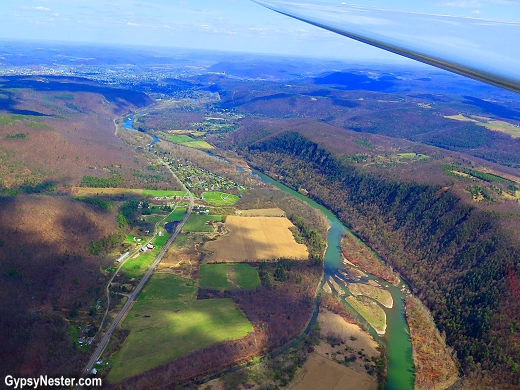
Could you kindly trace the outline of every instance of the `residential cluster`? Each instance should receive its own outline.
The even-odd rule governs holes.
[[[185,184],[187,188],[199,195],[208,191],[219,191],[236,189],[242,192],[248,188],[232,180],[198,166],[187,160],[164,157],[164,158],[181,181]]]

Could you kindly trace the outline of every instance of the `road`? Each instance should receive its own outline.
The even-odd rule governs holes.
[[[183,187],[189,197],[189,205],[184,219],[180,222],[172,235],[168,240],[158,255],[133,292],[129,294],[128,299],[100,341],[96,349],[93,353],[90,359],[81,375],[83,377],[88,376],[97,361],[108,344],[113,333],[119,323],[133,305],[142,290],[152,275],[165,254],[179,233],[190,216],[194,205],[194,198],[192,194],[177,177],[173,171],[169,167],[162,159],[159,159],[162,164],[167,166],[172,174]],[[74,390],[79,390],[80,386],[76,386]]]

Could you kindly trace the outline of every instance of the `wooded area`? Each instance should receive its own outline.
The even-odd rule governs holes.
[[[502,388],[512,388],[519,384],[520,376],[517,367],[520,357],[518,334],[520,330],[520,304],[511,284],[511,279],[518,281],[520,252],[511,237],[501,224],[499,215],[480,210],[464,202],[450,191],[443,191],[440,186],[385,180],[363,172],[348,163],[342,162],[329,152],[295,132],[285,132],[258,142],[242,150],[252,165],[295,189],[304,187],[312,197],[330,209],[411,283],[414,292],[430,309],[440,330],[445,332],[448,344],[454,347],[468,379],[475,382],[501,384]]]

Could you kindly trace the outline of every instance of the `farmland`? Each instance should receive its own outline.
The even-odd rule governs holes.
[[[502,132],[510,135],[514,138],[520,138],[520,126],[509,123],[505,121],[498,120],[494,120],[491,118],[473,115],[470,117],[465,116],[461,114],[456,115],[445,116],[445,118],[459,121],[468,122],[474,123],[480,126],[486,127],[489,130]]]
[[[207,222],[218,222],[222,221],[222,216],[214,215],[200,215],[192,214],[184,226],[183,229],[184,232],[214,232],[214,227],[210,224]]]
[[[287,218],[265,217],[250,217],[228,216],[226,220],[226,228],[229,230],[230,234],[215,241],[207,243],[205,247],[210,251],[214,252],[210,260],[213,262],[238,262],[277,259],[281,258],[302,259],[308,259],[308,252],[305,245],[296,243],[295,239],[289,229],[294,226]]]
[[[126,261],[121,268],[121,270],[127,278],[140,278],[146,272],[157,256],[162,248],[166,243],[170,235],[160,226],[157,231],[162,234],[156,236],[152,242],[155,248],[151,250],[147,250],[143,253],[139,252],[136,256]],[[130,243],[135,243],[133,234],[126,237],[125,242]],[[137,242],[139,245],[143,245],[148,241],[148,237]]]
[[[195,300],[196,288],[192,280],[168,274],[156,274],[152,278],[140,297],[122,324],[123,329],[128,329],[130,333],[121,350],[113,356],[113,367],[107,378],[110,382],[115,383],[125,378],[133,376],[219,342],[240,338],[252,331],[252,326],[231,299]]]
[[[240,289],[253,290],[260,285],[260,280],[257,269],[247,264],[204,264],[200,266],[200,279],[199,283],[201,287],[222,290],[229,290]]]
[[[203,199],[210,204],[216,206],[227,206],[235,204],[239,200],[239,196],[225,193],[221,192],[204,192],[203,195]]]
[[[159,135],[165,138],[171,142],[185,146],[197,149],[212,149],[215,148],[204,140],[198,140],[194,139],[187,135],[182,134],[180,135],[163,133],[159,133]]]
[[[166,217],[165,222],[180,221],[183,219],[186,213],[186,208],[184,207],[177,207],[171,214]]]
[[[133,278],[133,277],[138,278],[142,277],[156,258],[160,251],[160,247],[156,247],[152,250],[149,250],[144,253],[125,262],[125,264],[121,267],[121,271],[125,274],[126,277]]]
[[[350,368],[344,366],[314,353],[309,356],[307,362],[303,365],[304,375],[287,388],[291,390],[338,390],[350,388],[364,390],[373,390],[377,389],[377,382],[368,376],[358,373]]]
[[[147,197],[146,196],[160,197],[173,198],[178,197],[182,198],[186,195],[186,191],[166,190],[146,190],[140,189],[118,188],[99,188],[77,187],[72,187],[72,193],[77,196],[84,196],[107,195],[115,195],[130,194]]]

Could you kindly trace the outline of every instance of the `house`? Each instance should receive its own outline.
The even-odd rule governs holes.
[[[97,369],[95,368],[94,367],[91,371],[92,376],[93,375],[96,375],[97,373]]]
[[[149,242],[146,246],[147,248],[151,250],[152,249],[154,249],[154,245],[153,245],[150,243]]]
[[[100,359],[98,360],[97,360],[96,364],[100,365],[104,362],[102,361],[104,360]]]

